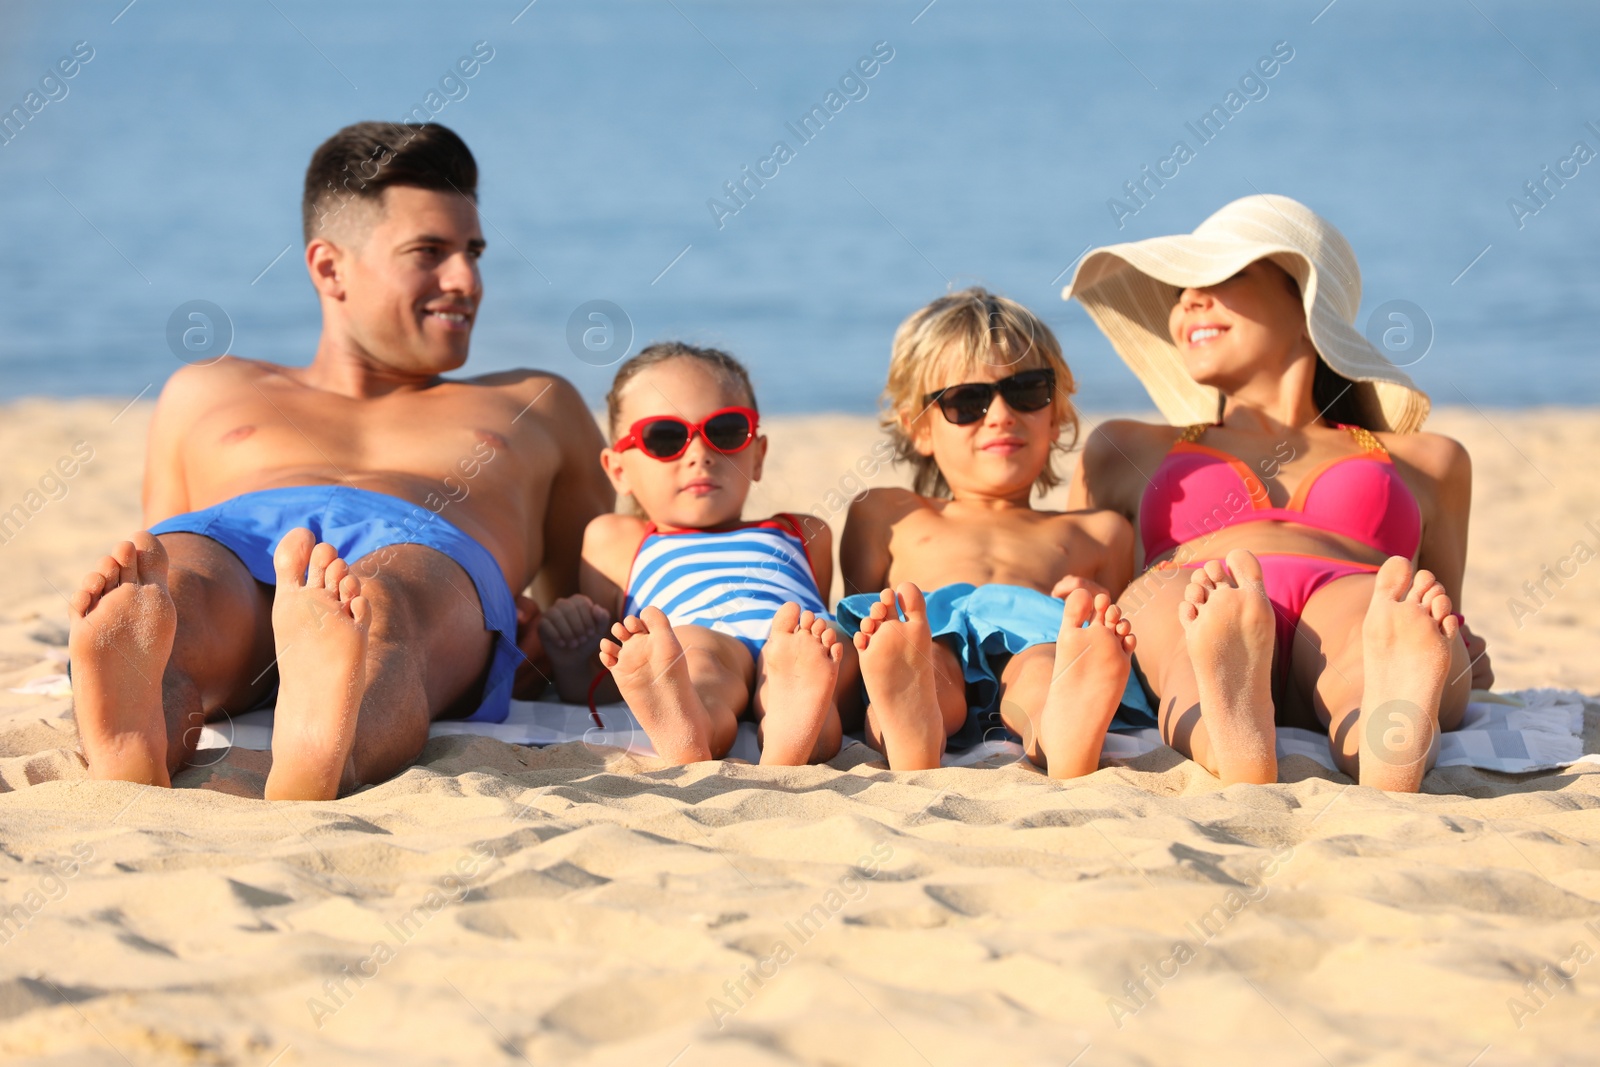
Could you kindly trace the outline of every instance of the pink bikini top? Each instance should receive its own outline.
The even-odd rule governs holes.
[[[1386,554],[1413,558],[1421,541],[1421,516],[1417,501],[1396,470],[1386,448],[1365,428],[1341,424],[1364,451],[1330,460],[1303,478],[1286,507],[1272,507],[1266,486],[1246,462],[1197,441],[1208,427],[1199,423],[1188,428],[1160,464],[1141,498],[1139,521],[1147,562],[1187,542],[1234,524],[1257,521],[1286,521],[1348,537]]]

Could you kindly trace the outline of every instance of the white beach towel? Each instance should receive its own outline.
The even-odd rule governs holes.
[[[1474,691],[1461,728],[1442,735],[1437,767],[1465,766],[1516,774],[1558,768],[1581,762],[1600,764],[1600,755],[1582,751],[1584,697],[1575,691],[1541,688],[1498,694]],[[607,705],[598,709],[604,726],[597,726],[585,707],[557,703],[513,701],[507,721],[500,723],[446,721],[433,724],[429,735],[476,734],[515,744],[541,746],[571,741],[651,755],[655,753],[641,726],[624,705]],[[204,729],[198,747],[203,750],[236,746],[257,751],[271,748],[272,709],[265,708],[213,722]],[[1333,771],[1327,736],[1303,729],[1280,728],[1277,733],[1278,756],[1302,755]],[[1130,759],[1164,747],[1157,730],[1108,734],[1103,750],[1103,760]],[[969,766],[997,756],[1023,759],[1022,746],[1009,741],[991,741],[944,757],[944,766]],[[11,691],[50,696],[71,695],[65,674],[39,677]],[[728,756],[756,763],[760,756],[753,724],[743,723]]]

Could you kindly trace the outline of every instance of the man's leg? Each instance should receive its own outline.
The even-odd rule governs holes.
[[[459,565],[434,549],[410,544],[389,546],[348,567],[304,529],[286,534],[275,559],[279,582],[273,618],[282,680],[275,720],[272,769],[266,786],[269,799],[331,799],[341,791],[387,779],[415,760],[425,745],[431,721],[477,697],[498,636],[487,630],[474,585]]]
[[[192,757],[203,723],[226,710],[246,710],[265,694],[271,662],[270,591],[255,581],[241,561],[218,543],[194,534],[151,535],[143,531],[119,545],[86,576],[71,599],[69,648],[73,665],[74,711],[92,777],[164,785]]]

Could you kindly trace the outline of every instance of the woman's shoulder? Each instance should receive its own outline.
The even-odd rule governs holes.
[[[1104,486],[1107,478],[1134,477],[1141,487],[1147,482],[1147,474],[1184,434],[1186,428],[1131,419],[1112,419],[1098,424],[1089,435],[1083,448],[1082,465],[1092,484]]]
[[[1376,436],[1392,456],[1439,480],[1446,480],[1453,477],[1470,476],[1470,457],[1464,446],[1454,439],[1445,435],[1422,431],[1407,433],[1380,433]]]
[[[1121,418],[1107,420],[1096,425],[1090,433],[1085,450],[1097,446],[1104,449],[1114,445],[1125,449],[1130,448],[1145,449],[1155,447],[1167,449],[1181,437],[1186,428],[1159,423],[1151,423],[1133,419]]]

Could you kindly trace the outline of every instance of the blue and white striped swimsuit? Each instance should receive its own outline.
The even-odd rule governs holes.
[[[788,514],[723,531],[684,531],[663,535],[650,526],[630,569],[623,613],[637,616],[646,605],[660,609],[674,626],[697,625],[740,639],[755,659],[769,636],[775,611],[785,602],[797,602],[801,608],[830,619],[818,587],[797,522]]]

